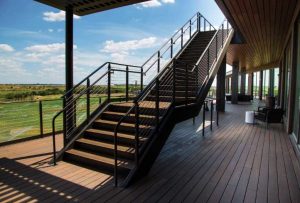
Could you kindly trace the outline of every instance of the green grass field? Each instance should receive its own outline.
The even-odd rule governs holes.
[[[36,92],[47,89],[48,90],[52,88],[62,88],[61,86],[37,85],[38,86],[30,85],[0,85],[0,143],[33,136],[40,135],[39,99],[42,101],[43,129],[44,134],[48,134],[52,132],[52,119],[56,113],[62,109],[62,100],[60,99],[61,95],[49,95],[43,96],[35,95],[34,97],[24,98],[20,101],[15,101],[7,100],[5,95],[12,92],[15,94],[19,92],[29,91],[36,91]],[[83,96],[76,104],[76,123],[79,124],[86,119],[86,100]],[[100,102],[103,103],[106,99],[106,95],[92,95],[90,100],[91,104],[91,112],[97,108]],[[112,98],[120,99],[124,98],[125,86],[123,85],[120,85],[112,87]],[[56,131],[62,130],[62,114],[56,119]],[[134,87],[130,87],[130,92],[134,92],[138,89]],[[51,99],[49,100],[43,100],[45,99]]]

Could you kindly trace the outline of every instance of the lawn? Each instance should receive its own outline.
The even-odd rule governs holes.
[[[19,139],[37,135],[40,135],[40,124],[39,103],[40,99],[42,103],[43,129],[44,134],[48,134],[52,132],[52,120],[55,114],[62,109],[62,100],[60,99],[61,95],[44,95],[46,96],[35,95],[34,97],[24,98],[20,100],[7,100],[6,94],[11,93],[16,94],[22,92],[27,92],[34,91],[38,92],[51,89],[52,88],[61,89],[61,86],[39,85],[36,86],[32,85],[0,85],[0,143],[3,142]],[[76,123],[79,124],[86,119],[86,99],[82,97],[76,104]],[[104,93],[101,95],[92,95],[91,100],[91,112],[97,108],[100,102],[104,102],[107,97]],[[120,85],[112,87],[112,98],[120,99],[124,98],[125,86],[123,85]],[[62,114],[56,119],[56,130],[62,130]],[[130,86],[130,94],[139,88],[137,87]]]

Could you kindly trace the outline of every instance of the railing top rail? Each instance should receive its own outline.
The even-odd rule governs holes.
[[[62,97],[62,98],[67,96],[69,94],[76,88],[82,84],[93,75],[100,70],[105,67],[105,66],[110,64],[115,65],[125,66],[137,68],[143,68],[140,66],[125,64],[118,63],[112,62],[106,62],[103,64],[91,73],[78,83],[74,86],[73,87],[73,88],[65,93]]]

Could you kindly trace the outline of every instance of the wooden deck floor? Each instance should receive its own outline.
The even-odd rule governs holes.
[[[243,123],[245,110],[254,108],[250,105],[234,105],[226,104],[227,112],[221,115],[219,128],[214,125],[213,132],[206,128],[206,137],[202,138],[201,125],[201,116],[197,117],[195,125],[191,120],[180,123],[176,126],[149,174],[144,178],[128,188],[113,188],[111,176],[96,172],[63,162],[59,162],[55,167],[48,165],[52,145],[50,138],[46,138],[13,145],[0,148],[0,202],[25,202],[30,201],[53,202],[71,201],[90,202],[183,202],[300,202],[300,165],[298,159],[288,135],[284,133],[281,124],[271,125],[268,130],[262,125],[248,125]]]

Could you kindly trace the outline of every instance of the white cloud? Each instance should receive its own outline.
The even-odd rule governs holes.
[[[159,40],[155,37],[147,37],[149,38],[145,38],[138,40],[131,40],[125,41],[115,42],[112,40],[106,41],[105,44],[104,49],[103,47],[102,52],[109,53],[127,53],[132,50],[142,49],[149,48],[153,47],[157,45]]]
[[[175,0],[150,0],[152,1],[148,1],[137,4],[137,8],[141,9],[141,7],[148,8],[159,7],[163,5],[164,4],[176,3],[175,2]]]
[[[175,3],[175,0],[162,0],[163,3]]]
[[[14,50],[15,49],[11,46],[7,44],[0,44],[0,51],[7,52],[13,52]]]
[[[54,30],[52,29],[48,29],[48,31],[52,33]]]
[[[61,52],[65,50],[65,44],[63,43],[55,43],[51,44],[43,44],[30,46],[25,48],[26,51],[29,51],[35,53],[46,53]],[[78,46],[74,45],[74,49],[78,48],[76,47]]]
[[[56,13],[54,12],[44,12],[43,15],[43,19],[46,21],[51,22],[55,22],[64,21],[65,19],[65,11],[61,11]],[[76,15],[74,15],[74,19],[80,19],[80,17]]]

